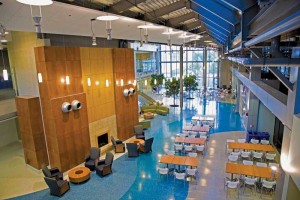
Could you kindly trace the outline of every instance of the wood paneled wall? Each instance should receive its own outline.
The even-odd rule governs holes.
[[[122,94],[124,89],[128,89],[132,87],[136,89],[132,84],[128,84],[128,80],[129,81],[133,82],[135,78],[134,57],[133,49],[119,48],[121,49],[113,49],[113,56],[114,78],[115,82],[118,81],[119,83],[122,78],[124,82],[124,86],[115,85],[115,104],[117,119],[118,137],[123,140],[127,139],[133,136],[133,127],[138,124],[138,98],[137,91],[134,95],[126,97]]]
[[[42,73],[43,78],[43,82],[39,84],[39,89],[42,106],[43,117],[44,121],[45,131],[50,161],[50,165],[58,167],[61,171],[66,171],[75,166],[83,162],[85,157],[89,153],[90,145],[86,96],[83,91],[80,54],[80,49],[77,47],[35,47],[35,54],[37,69],[37,73]],[[67,113],[62,112],[61,108],[62,102],[67,102],[71,103],[75,99],[80,101],[82,106],[80,110]],[[70,84],[62,83],[60,80],[68,75],[70,78]]]
[[[47,165],[49,164],[48,160],[47,151],[42,120],[41,113],[39,98],[37,97],[24,96],[16,97],[16,102],[18,117],[19,124],[23,147],[25,160],[26,164],[33,166],[34,168],[41,169],[44,164]]]
[[[113,71],[112,52],[112,48],[97,48],[81,47],[80,50],[81,55],[81,60],[83,83],[83,88],[86,93],[87,100],[88,114],[89,123],[106,118],[110,116],[115,115],[115,101],[114,88]],[[106,88],[106,80],[110,81],[109,82],[109,86]],[[89,86],[87,82],[90,77],[91,85]]]

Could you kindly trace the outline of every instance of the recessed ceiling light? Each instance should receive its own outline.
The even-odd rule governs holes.
[[[51,0],[17,0],[18,2],[29,5],[38,6],[45,6],[53,4],[53,1]]]
[[[119,17],[118,16],[110,15],[106,15],[104,16],[100,16],[96,18],[97,20],[106,21],[111,21],[119,19]]]
[[[210,40],[205,40],[204,42],[209,43],[213,42]]]

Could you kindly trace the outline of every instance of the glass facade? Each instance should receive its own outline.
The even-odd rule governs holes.
[[[202,80],[206,77],[207,81],[207,87],[216,88],[218,81],[218,53],[217,49],[207,49],[207,72],[206,76],[204,74],[204,48],[200,48],[184,47],[183,62],[183,76],[190,75],[196,75],[199,87],[203,87],[204,81]],[[161,45],[160,50],[160,61],[161,71],[165,76],[167,78],[178,77],[180,73],[180,46],[174,46],[170,47],[166,45]]]

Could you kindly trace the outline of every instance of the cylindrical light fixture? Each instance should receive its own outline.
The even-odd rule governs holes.
[[[43,82],[42,74],[40,73],[38,73],[38,82],[41,83]]]
[[[63,78],[61,78],[61,83],[65,83],[65,79]]]
[[[121,80],[121,86],[125,85],[124,84],[124,82],[122,78]]]
[[[72,106],[72,110],[75,111],[81,109],[81,107],[82,107],[80,102],[77,100],[73,100],[71,104]]]
[[[99,85],[99,81],[97,81],[94,83],[98,86]]]
[[[128,84],[131,84],[131,80],[130,81],[129,79]]]
[[[3,78],[6,82],[8,79],[8,71],[5,69],[3,69]]]
[[[106,80],[106,87],[109,87],[109,80]]]
[[[65,78],[66,81],[66,85],[69,85],[70,84],[70,80],[69,76],[66,76],[66,80]]]
[[[144,83],[145,85],[146,87],[147,85],[147,78]]]
[[[87,85],[90,86],[91,86],[91,79],[89,78],[87,78]]]

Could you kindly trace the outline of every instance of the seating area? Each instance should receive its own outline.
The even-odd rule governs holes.
[[[145,113],[149,112],[158,114],[162,115],[166,115],[169,114],[169,108],[165,106],[159,105],[142,105],[141,107],[141,111]]]

